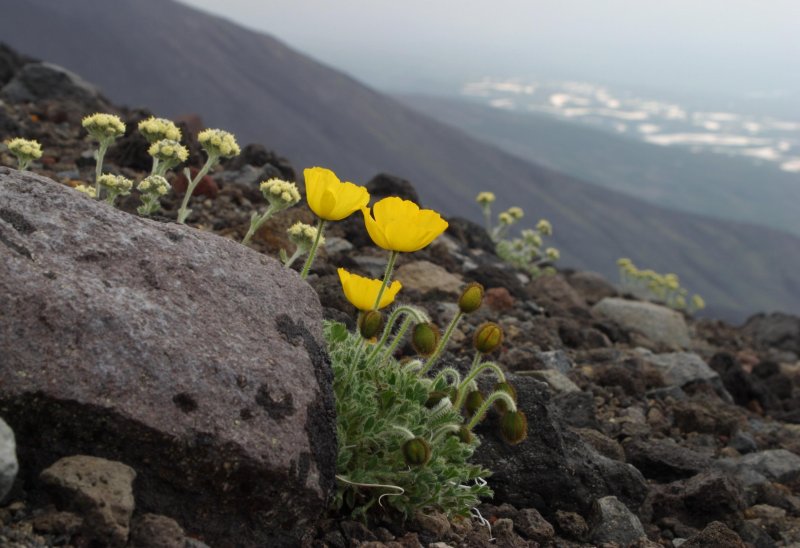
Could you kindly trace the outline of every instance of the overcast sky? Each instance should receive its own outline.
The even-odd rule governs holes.
[[[300,0],[180,0],[185,3],[224,16],[246,26],[272,34],[292,46],[380,88],[396,90],[456,86],[458,81],[485,76],[530,76],[579,79],[689,90],[769,91],[800,88],[800,0]]]

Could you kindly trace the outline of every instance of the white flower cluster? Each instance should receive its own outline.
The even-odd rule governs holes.
[[[281,210],[296,204],[300,201],[300,194],[297,187],[294,183],[275,178],[261,182],[260,189],[265,198],[274,210]]]
[[[206,129],[198,134],[198,141],[210,157],[224,157],[224,158],[236,156],[240,153],[240,148],[235,139],[234,135],[223,130],[217,129]]]
[[[138,184],[137,188],[140,192],[152,195],[161,196],[166,195],[170,188],[168,181],[163,176],[157,175],[150,175],[144,179]]]
[[[297,222],[290,227],[287,231],[290,241],[300,249],[306,251],[311,248],[317,236],[317,228],[301,222]],[[319,245],[324,245],[325,240],[324,235],[320,237]]]
[[[82,119],[82,124],[92,138],[102,143],[109,143],[125,133],[126,126],[118,116],[112,114],[100,113],[96,113]]]
[[[138,123],[138,129],[149,143],[154,143],[161,140],[166,139],[174,141],[180,141],[182,135],[180,130],[172,121],[162,118],[151,117]]]
[[[131,189],[133,185],[133,181],[121,175],[103,174],[98,180],[99,184],[110,191],[113,191],[117,193],[128,193]]]

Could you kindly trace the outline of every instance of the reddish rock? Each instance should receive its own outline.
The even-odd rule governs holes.
[[[506,288],[502,287],[496,287],[485,290],[484,299],[484,303],[493,310],[499,312],[505,312],[513,309],[515,302],[514,298]]]

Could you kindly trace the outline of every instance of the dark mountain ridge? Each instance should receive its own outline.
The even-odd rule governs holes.
[[[416,183],[425,205],[478,219],[480,213],[473,197],[482,189],[496,192],[499,206],[522,205],[532,225],[540,217],[550,218],[555,228],[555,243],[562,249],[563,265],[592,269],[615,277],[617,257],[628,256],[642,266],[679,273],[690,290],[704,294],[712,314],[736,321],[757,310],[800,311],[800,239],[783,232],[670,211],[524,161],[421,114],[362,85],[350,77],[303,56],[274,39],[168,0],[121,0],[117,2],[34,0],[23,2],[0,0],[0,37],[23,52],[63,65],[97,84],[113,101],[146,106],[165,116],[198,112],[208,125],[235,131],[241,142],[259,141],[289,157],[296,166],[324,165],[335,170],[341,177],[362,183],[378,171],[388,171]],[[38,32],[29,32],[34,21]]]

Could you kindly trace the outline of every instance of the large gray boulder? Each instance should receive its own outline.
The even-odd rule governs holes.
[[[294,544],[325,508],[335,480],[336,439],[330,365],[323,347],[321,306],[315,293],[296,273],[282,269],[279,262],[229,240],[193,228],[139,218],[90,199],[73,190],[42,177],[0,167],[0,367],[0,411],[16,433],[20,461],[27,480],[63,456],[85,454],[122,462],[136,470],[135,492],[139,511],[168,515],[213,546]]]
[[[681,314],[666,307],[647,302],[633,301],[620,298],[609,297],[603,299],[592,308],[592,314],[598,318],[612,321],[627,330],[637,332],[643,335],[657,347],[653,350],[678,350],[687,349],[690,344],[689,332],[685,320]]]

